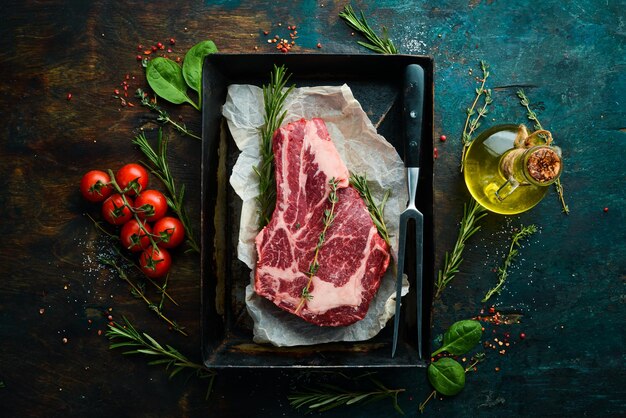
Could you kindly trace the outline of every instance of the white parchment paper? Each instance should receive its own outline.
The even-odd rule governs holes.
[[[391,189],[391,195],[385,207],[385,220],[390,236],[394,261],[381,281],[381,285],[364,319],[350,326],[338,327],[321,327],[307,322],[296,316],[277,307],[270,301],[257,295],[252,284],[246,287],[246,305],[254,323],[254,341],[258,343],[271,343],[277,346],[309,345],[337,341],[360,341],[372,338],[382,329],[395,312],[395,279],[391,267],[397,259],[397,244],[399,216],[406,206],[407,198],[405,169],[402,161],[392,145],[379,135],[347,85],[296,88],[290,93],[285,104],[286,115],[284,123],[317,117],[325,121],[332,140],[350,172],[366,176],[375,199],[382,198],[384,190]],[[252,269],[251,280],[253,284],[256,258],[255,238],[257,234],[258,217],[255,198],[258,194],[258,179],[252,167],[259,165],[260,128],[263,124],[264,113],[262,91],[259,87],[248,85],[231,85],[228,89],[227,100],[223,107],[223,113],[235,142],[241,153],[235,164],[230,180],[231,185],[243,201],[237,250],[239,259]],[[402,295],[408,293],[408,282],[405,276]]]

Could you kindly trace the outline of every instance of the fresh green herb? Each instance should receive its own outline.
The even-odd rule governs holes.
[[[358,41],[358,44],[374,52],[384,54],[397,54],[398,52],[392,41],[388,37],[387,30],[384,26],[382,29],[382,37],[376,34],[367,21],[362,11],[360,11],[360,17],[356,15],[355,11],[349,3],[339,15],[348,25],[368,40],[368,42]]]
[[[428,378],[435,390],[443,395],[452,396],[460,392],[465,387],[465,372],[463,366],[455,360],[447,357],[443,357],[430,364],[428,368]]]
[[[147,62],[146,73],[146,78],[150,86],[155,93],[162,98],[172,103],[177,104],[188,103],[198,110],[200,110],[199,105],[194,102],[187,94],[187,85],[183,76],[181,67],[175,62],[169,59],[162,57],[157,57]]]
[[[527,112],[527,117],[530,121],[534,122],[534,126],[535,130],[542,130],[544,129],[538,119],[536,112],[532,110],[529,100],[524,91],[521,89],[517,91],[517,95],[520,100],[520,104],[526,108]],[[562,211],[567,215],[569,215],[569,208],[565,201],[564,196],[564,189],[559,177],[554,184],[560,202],[562,207]]]
[[[202,71],[204,58],[208,55],[218,52],[216,45],[212,41],[208,40],[196,44],[187,52],[184,58],[182,70],[183,76],[188,86],[194,90],[198,95],[198,107],[201,107],[202,101]]]
[[[171,118],[168,113],[157,104],[156,96],[151,99],[148,94],[141,89],[137,89],[136,93],[136,97],[140,99],[141,105],[149,109],[157,114],[157,122],[164,124],[167,123],[171,124],[174,128],[183,134],[199,140],[202,138],[192,132],[188,130],[184,123],[178,123]]]
[[[350,183],[358,192],[365,202],[372,220],[377,228],[378,232],[388,245],[389,243],[390,245],[389,236],[384,219],[384,208],[389,198],[391,191],[389,190],[385,190],[382,200],[378,205],[372,196],[366,177],[361,175],[351,174],[350,177]]]
[[[450,327],[444,334],[443,345],[437,350],[431,354],[431,358],[442,352],[447,352],[453,355],[458,355],[465,354],[478,344],[482,335],[482,327],[479,321],[473,320],[464,320],[453,323]]]
[[[103,264],[111,267],[116,270],[121,279],[128,283],[131,287],[131,293],[135,297],[143,300],[147,304],[148,308],[156,313],[158,317],[163,320],[174,330],[185,336],[188,336],[183,327],[180,326],[174,321],[165,316],[160,307],[163,304],[157,305],[148,299],[145,293],[145,284],[135,284],[128,276],[122,267],[120,267],[113,259],[103,256],[99,256],[98,261]]]
[[[301,294],[301,298],[306,301],[308,301],[312,300],[313,296],[309,293],[309,289],[306,287],[305,286],[302,290]],[[313,272],[312,274],[314,274]]]
[[[478,363],[483,361],[485,357],[485,353],[477,353],[471,359],[467,367],[463,368],[459,363],[452,359],[448,358],[442,358],[428,366],[428,374],[430,383],[435,389],[430,394],[424,402],[420,403],[419,407],[419,411],[423,413],[427,404],[438,392],[445,395],[446,392],[454,394],[453,392],[458,389],[457,393],[464,388],[465,380],[465,376],[468,372],[473,370]],[[458,373],[462,370],[462,375]]]
[[[259,224],[259,230],[268,224],[274,209],[276,201],[276,188],[274,175],[273,134],[280,127],[287,111],[283,111],[283,106],[287,97],[294,87],[293,85],[285,89],[286,84],[290,76],[286,74],[286,70],[284,66],[279,67],[275,66],[271,75],[269,84],[263,86],[264,109],[265,111],[264,120],[264,124],[261,130],[260,163],[258,167],[253,167],[255,172],[259,178],[259,194],[256,199],[258,204]]]
[[[128,355],[143,354],[141,355],[153,356],[154,360],[147,363],[150,365],[162,365],[169,373],[169,378],[172,378],[179,373],[185,370],[189,370],[198,377],[204,379],[209,379],[209,386],[207,392],[207,399],[210,393],[216,373],[215,371],[208,369],[203,365],[192,362],[174,348],[169,345],[162,346],[153,338],[145,333],[140,333],[124,316],[122,324],[114,323],[109,325],[109,330],[105,333],[111,342],[109,349],[123,348],[128,349],[123,354]]]
[[[299,409],[303,407],[321,412],[327,411],[340,406],[377,401],[382,399],[391,398],[394,409],[400,414],[405,415],[398,403],[398,394],[405,391],[405,389],[389,389],[376,379],[370,377],[369,379],[375,387],[367,391],[350,391],[333,385],[325,384],[320,386],[319,388],[309,389],[305,391],[293,393],[288,398],[292,407]]]
[[[158,133],[156,150],[151,146],[143,132],[133,139],[133,144],[137,145],[141,151],[147,158],[150,163],[145,165],[151,169],[152,173],[163,183],[168,193],[166,197],[168,205],[176,214],[179,218],[184,226],[188,245],[193,251],[200,252],[199,247],[193,236],[193,232],[183,204],[185,191],[184,184],[178,191],[167,162],[167,139],[164,137],[161,128]]]
[[[534,225],[524,226],[522,225],[518,231],[513,234],[510,246],[507,254],[505,258],[503,266],[498,268],[498,282],[496,286],[488,291],[482,301],[483,302],[487,301],[495,294],[499,294],[508,277],[508,270],[518,253],[518,248],[520,245],[520,241],[528,237],[537,232],[537,227]]]
[[[485,83],[490,74],[488,64],[482,60],[480,62],[481,69],[483,74],[480,87],[476,88],[476,96],[471,106],[466,109],[466,118],[462,135],[462,143],[461,170],[462,172],[467,150],[472,141],[472,136],[480,126],[480,119],[488,113],[488,107],[493,101],[491,97],[491,89],[485,89]],[[483,103],[476,114],[476,107],[478,104],[481,97],[484,97]],[[472,118],[475,114],[476,116]]]
[[[521,105],[526,108],[527,112],[527,118],[534,123],[534,130],[542,130],[544,129],[538,119],[536,112],[530,108],[530,102],[523,89],[519,89],[516,93],[520,100]]]
[[[480,225],[477,225],[478,221],[488,214],[484,208],[472,198],[469,204],[464,206],[464,211],[460,226],[459,233],[455,245],[451,254],[446,252],[444,260],[444,268],[438,272],[437,280],[435,284],[436,289],[435,298],[439,298],[447,286],[453,279],[458,272],[460,265],[463,261],[462,256],[467,240],[476,232],[480,229]]]
[[[330,208],[325,210],[322,220],[324,227],[318,238],[314,256],[307,273],[309,277],[309,279],[306,286],[302,289],[300,302],[295,310],[296,313],[302,308],[305,303],[313,298],[309,291],[314,276],[317,272],[320,266],[318,260],[319,253],[325,241],[326,234],[333,222],[335,217],[335,207],[338,202],[337,188],[339,181],[333,177],[329,182],[330,190],[328,198],[330,204]]]
[[[420,412],[423,412],[427,403],[435,396],[437,392],[447,396],[453,396],[460,392],[463,388],[465,384],[465,375],[468,371],[472,370],[477,363],[484,360],[484,353],[478,353],[472,357],[469,366],[464,369],[462,365],[452,358],[446,357],[441,358],[431,363],[428,368],[428,377],[431,384],[435,390],[428,396],[426,400],[419,405]],[[431,358],[444,351],[454,355],[462,355],[472,350],[480,341],[482,334],[482,327],[479,321],[471,320],[462,320],[452,324],[444,334],[443,343],[442,347],[431,354]]]

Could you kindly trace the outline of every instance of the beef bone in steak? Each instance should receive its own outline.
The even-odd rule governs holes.
[[[378,233],[363,199],[349,183],[349,173],[331,140],[323,119],[301,120],[277,129],[273,139],[277,193],[275,210],[269,224],[256,236],[257,260],[255,276],[255,291],[281,308],[298,316],[309,322],[322,326],[342,326],[351,324],[364,318],[390,260],[389,246]],[[309,281],[309,271],[320,235],[324,228],[324,211],[332,206],[329,200],[330,187],[329,182],[334,179],[337,183],[338,200],[334,209],[334,220],[326,232],[324,242],[318,254],[319,267],[313,278],[308,292],[311,297],[304,300],[301,293]]]

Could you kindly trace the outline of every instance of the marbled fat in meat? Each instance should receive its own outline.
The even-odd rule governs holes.
[[[297,315],[309,322],[322,326],[342,326],[351,324],[364,318],[390,260],[389,246],[378,233],[365,204],[359,194],[349,183],[349,172],[336,150],[322,119],[303,119],[284,126],[277,130],[273,139],[277,192],[276,207],[270,222],[256,237],[258,259],[255,274],[255,291],[281,308]],[[324,210],[331,207],[328,197],[330,192],[329,181],[334,178],[338,183],[338,202],[335,206],[335,218],[326,233],[326,238],[318,256],[319,268],[313,278],[309,291],[312,297],[296,312],[301,300],[301,294],[309,279],[307,272],[313,260],[318,239],[324,227],[323,220]]]

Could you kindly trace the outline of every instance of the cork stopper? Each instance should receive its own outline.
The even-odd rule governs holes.
[[[560,175],[562,164],[561,158],[553,148],[547,147],[538,147],[528,156],[526,164],[527,164],[528,173],[537,183],[549,183],[555,180]]]

